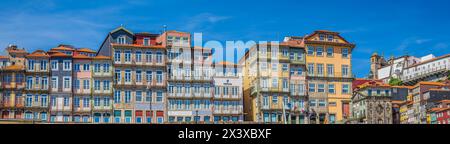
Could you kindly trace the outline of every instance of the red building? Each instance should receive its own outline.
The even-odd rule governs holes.
[[[435,112],[438,125],[439,124],[450,124],[450,100],[443,100],[439,102],[439,110],[436,110]]]

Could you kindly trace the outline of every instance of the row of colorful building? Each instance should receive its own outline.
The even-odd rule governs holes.
[[[353,81],[352,114],[352,118],[347,120],[348,123],[390,124],[450,124],[450,55],[445,55],[438,57],[432,55],[428,55],[421,58],[407,55],[396,58],[392,57],[388,60],[386,60],[375,52],[371,57],[371,68],[368,79],[357,79]]]
[[[87,48],[78,48],[68,45],[60,45],[47,51],[37,50],[31,53],[14,45],[6,48],[8,55],[0,57],[0,103],[1,120],[19,120],[49,123],[194,123],[242,123],[246,122],[303,124],[308,123],[335,123],[350,118],[350,100],[352,93],[352,84],[353,78],[351,60],[351,53],[355,45],[347,41],[336,32],[320,30],[305,36],[287,36],[282,43],[259,43],[246,50],[245,54],[240,60],[217,62],[213,59],[215,53],[213,48],[208,48],[191,46],[191,34],[184,32],[166,31],[161,34],[144,33],[134,33],[122,27],[109,32],[97,52]]]

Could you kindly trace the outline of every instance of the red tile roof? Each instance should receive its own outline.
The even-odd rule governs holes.
[[[88,48],[81,48],[75,51],[81,52],[94,53],[96,53],[96,51],[94,51]]]
[[[0,59],[9,59],[9,57],[8,56],[4,56],[0,55]]]
[[[73,56],[73,59],[91,59],[93,58],[85,55],[80,54],[78,55]]]
[[[6,67],[2,70],[10,71],[14,71],[23,70],[24,68],[24,66],[22,65],[11,65]]]
[[[101,60],[109,60],[112,58],[110,57],[105,56],[101,55],[97,55],[99,56],[96,56],[92,59]]]
[[[25,56],[28,58],[48,58],[50,57],[45,51],[41,50],[37,50],[32,53]]]
[[[64,53],[60,52],[53,52],[49,54],[51,55],[49,56],[54,57],[73,57],[70,55],[68,55]]]

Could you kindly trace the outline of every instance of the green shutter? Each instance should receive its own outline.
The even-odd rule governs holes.
[[[121,111],[119,110],[115,110],[114,112],[114,116],[117,117],[121,117]]]
[[[125,113],[125,117],[131,117],[132,115],[132,111],[130,110],[126,110]]]

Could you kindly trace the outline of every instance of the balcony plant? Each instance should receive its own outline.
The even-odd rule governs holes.
[[[389,81],[389,85],[394,86],[399,86],[403,84],[403,83],[400,79],[396,78],[391,78]]]

